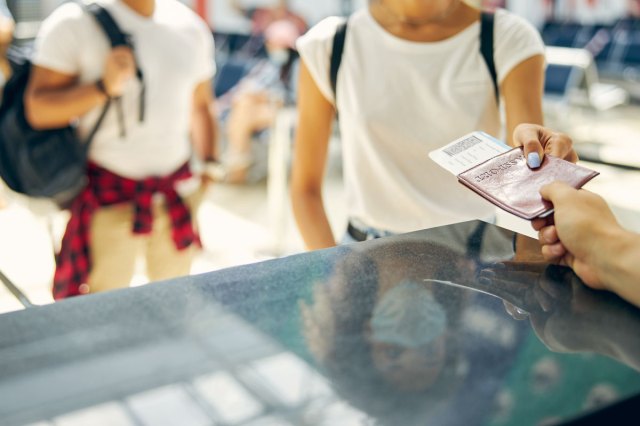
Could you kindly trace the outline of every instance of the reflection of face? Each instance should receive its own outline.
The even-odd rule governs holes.
[[[446,353],[446,332],[447,316],[444,308],[435,298],[430,288],[417,280],[406,280],[396,283],[378,296],[369,325],[370,333],[368,337],[371,347],[374,364],[386,381],[398,389],[406,391],[421,391],[430,387],[438,378],[445,363]]]
[[[315,358],[323,364],[338,383],[349,383],[363,386],[363,393],[369,383],[377,383],[385,389],[392,389],[401,393],[416,394],[452,386],[455,382],[459,360],[457,345],[457,314],[449,318],[449,306],[462,308],[465,299],[448,291],[447,286],[425,282],[429,278],[457,281],[462,276],[463,281],[474,275],[474,270],[465,257],[440,244],[417,242],[410,240],[391,244],[362,246],[363,252],[351,250],[340,257],[331,274],[314,288],[313,305],[301,305],[307,342]]]
[[[427,389],[436,382],[445,363],[446,345],[446,339],[444,335],[431,342],[418,348],[410,348],[378,342],[372,342],[372,358],[376,367],[387,381],[399,390],[408,391],[419,391]]]

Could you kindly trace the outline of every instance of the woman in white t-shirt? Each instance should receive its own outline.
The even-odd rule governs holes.
[[[471,131],[480,130],[504,138],[492,78],[480,52],[480,11],[459,0],[375,0],[349,18],[343,55],[337,81],[337,108],[330,81],[329,65],[334,35],[343,18],[326,18],[298,40],[297,46],[301,59],[298,106],[299,112],[291,190],[295,218],[307,247],[312,250],[336,245],[324,207],[321,190],[330,133],[336,109],[339,113],[346,202],[351,232],[346,235],[360,239],[400,233],[474,219],[491,219],[494,215],[493,206],[459,184],[456,179],[429,159],[428,152],[442,146]],[[544,73],[544,45],[537,31],[524,20],[504,10],[497,10],[494,19],[494,59],[505,116],[506,139],[510,143],[514,127],[521,122],[541,123]],[[570,146],[551,145],[544,147],[536,140],[524,150],[536,156],[538,165],[544,153],[571,159],[574,155]]]

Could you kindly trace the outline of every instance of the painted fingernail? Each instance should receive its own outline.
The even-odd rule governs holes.
[[[527,162],[530,168],[536,168],[540,167],[541,163],[540,157],[538,153],[536,152],[532,152],[530,153],[529,153],[527,158]]]

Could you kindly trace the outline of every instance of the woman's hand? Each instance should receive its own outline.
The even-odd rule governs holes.
[[[525,157],[530,168],[538,168],[542,163],[543,159],[546,154],[566,160],[576,164],[578,157],[574,149],[572,140],[565,134],[552,131],[542,126],[533,124],[519,124],[514,131],[513,140],[515,146],[523,146]]]

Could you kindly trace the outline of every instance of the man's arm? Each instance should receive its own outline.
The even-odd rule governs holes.
[[[73,120],[85,114],[93,108],[106,102],[109,97],[116,97],[122,94],[125,83],[135,75],[135,63],[131,50],[126,47],[117,47],[111,51],[107,59],[102,80],[104,91],[95,83],[83,84],[77,84],[77,76],[61,73],[50,69],[37,66],[33,66],[25,97],[25,110],[27,121],[36,129],[42,129],[61,128],[67,126]]]
[[[197,85],[194,94],[193,114],[191,128],[192,143],[195,151],[199,158],[204,161],[218,160],[217,144],[218,132],[217,121],[215,118],[214,100],[211,81],[207,80]]]
[[[34,66],[31,72],[30,80],[25,97],[25,112],[27,120],[34,129],[49,129],[66,127],[74,119],[81,116],[95,107],[105,102],[109,98],[94,84],[77,85],[77,76],[67,75],[45,68]]]
[[[541,195],[554,204],[554,214],[552,219],[538,219],[533,222],[534,229],[538,230],[543,255],[548,260],[569,266],[589,286],[596,289],[606,289],[612,291],[633,304],[640,306],[640,235],[625,230],[618,223],[612,212],[602,197],[585,190],[577,190],[564,183],[556,182],[542,188]]]

